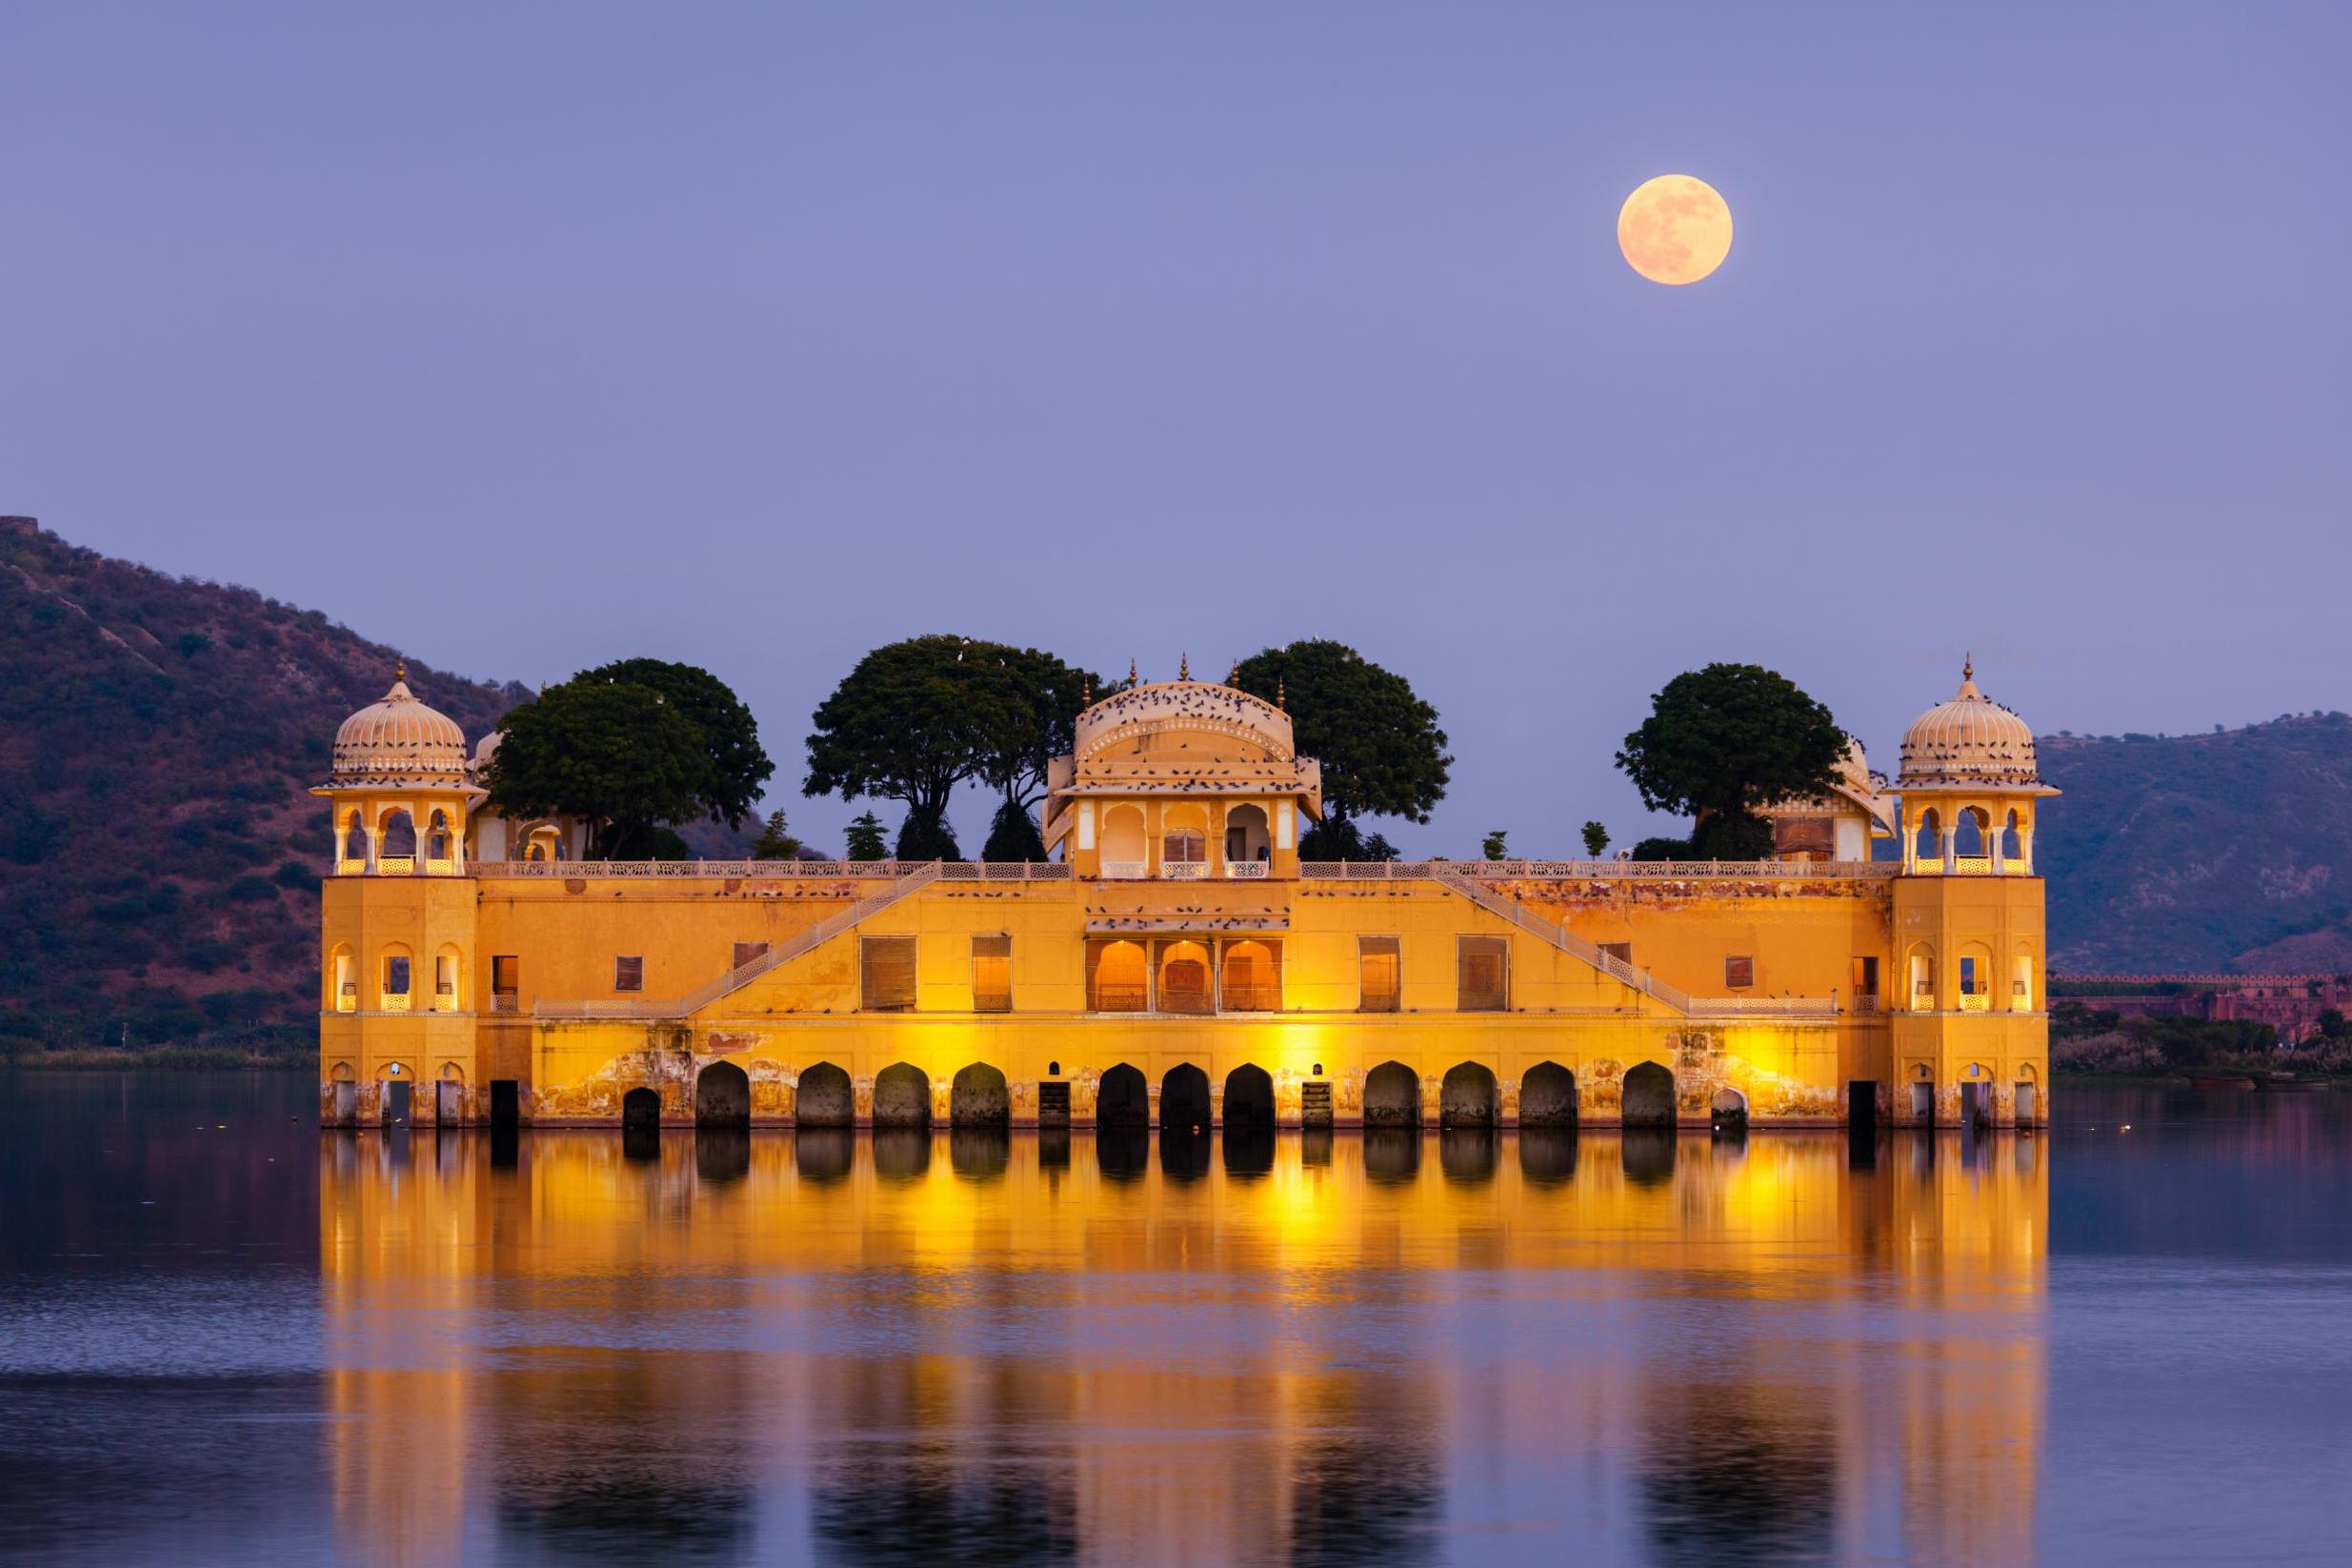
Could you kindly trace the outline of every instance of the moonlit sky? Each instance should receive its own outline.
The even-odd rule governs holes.
[[[1901,725],[1950,692],[1970,648],[1985,689],[2045,730],[2181,732],[2352,703],[2346,495],[2352,495],[2352,7],[1968,8],[1178,6],[521,7],[0,4],[0,505],[95,549],[310,605],[443,668],[534,682],[623,655],[690,659],[731,680],[757,711],[796,830],[832,848],[854,807],[798,798],[807,714],[865,648],[933,630],[1037,644],[1106,672],[1221,673],[1230,658],[1303,634],[1337,636],[1413,679],[1451,733],[1457,781],[1431,826],[1387,830],[1411,852],[1465,854],[1498,826],[1521,854],[1569,854],[1587,816],[1631,842],[1644,823],[1610,754],[1672,674],[1715,658],[1768,663],[1824,699],[1890,772]],[[1668,171],[1699,175],[1727,197],[1738,238],[1716,276],[1682,290],[1642,282],[1618,255],[1613,225],[1627,191]],[[956,819],[976,853],[988,803],[972,795]]]

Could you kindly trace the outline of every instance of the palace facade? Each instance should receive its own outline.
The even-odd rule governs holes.
[[[2043,894],[2032,854],[2040,783],[2029,726],[1980,693],[1968,670],[1958,692],[1909,726],[1891,785],[1853,747],[1829,797],[1774,808],[1775,858],[1755,862],[1509,861],[1301,862],[1299,830],[1322,813],[1321,775],[1280,707],[1221,684],[1182,679],[1122,691],[1079,715],[1074,753],[1052,769],[1041,826],[1053,860],[1028,863],[592,862],[578,822],[509,820],[488,811],[476,775],[500,737],[476,746],[399,681],[338,730],[329,782],[335,865],[323,889],[321,1113],[327,1124],[1249,1126],[2036,1124],[2047,1118]]]

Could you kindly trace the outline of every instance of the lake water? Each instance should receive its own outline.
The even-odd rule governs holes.
[[[16,1075],[0,1152],[0,1557],[49,1563],[195,1562],[1522,1563],[2352,1561],[2352,1095],[2205,1095],[2061,1087],[2044,1137],[1895,1135],[1857,1148],[1840,1136],[1319,1138],[1251,1146],[1094,1139],[668,1135],[633,1158],[616,1135],[321,1136],[303,1076]]]

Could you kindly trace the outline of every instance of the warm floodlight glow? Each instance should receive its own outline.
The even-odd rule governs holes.
[[[1725,258],[1731,246],[1733,227],[1726,202],[1709,184],[1689,175],[1668,174],[1646,181],[1630,194],[1620,211],[1617,233],[1625,258],[1637,272],[1656,283],[1678,286],[1695,282],[1713,273]]]

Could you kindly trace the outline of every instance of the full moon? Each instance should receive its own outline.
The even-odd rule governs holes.
[[[1733,228],[1728,207],[1718,191],[1697,177],[1672,173],[1648,180],[1628,195],[1618,219],[1618,238],[1628,264],[1644,278],[1663,285],[1685,285],[1707,277],[1723,262],[1731,246]]]

